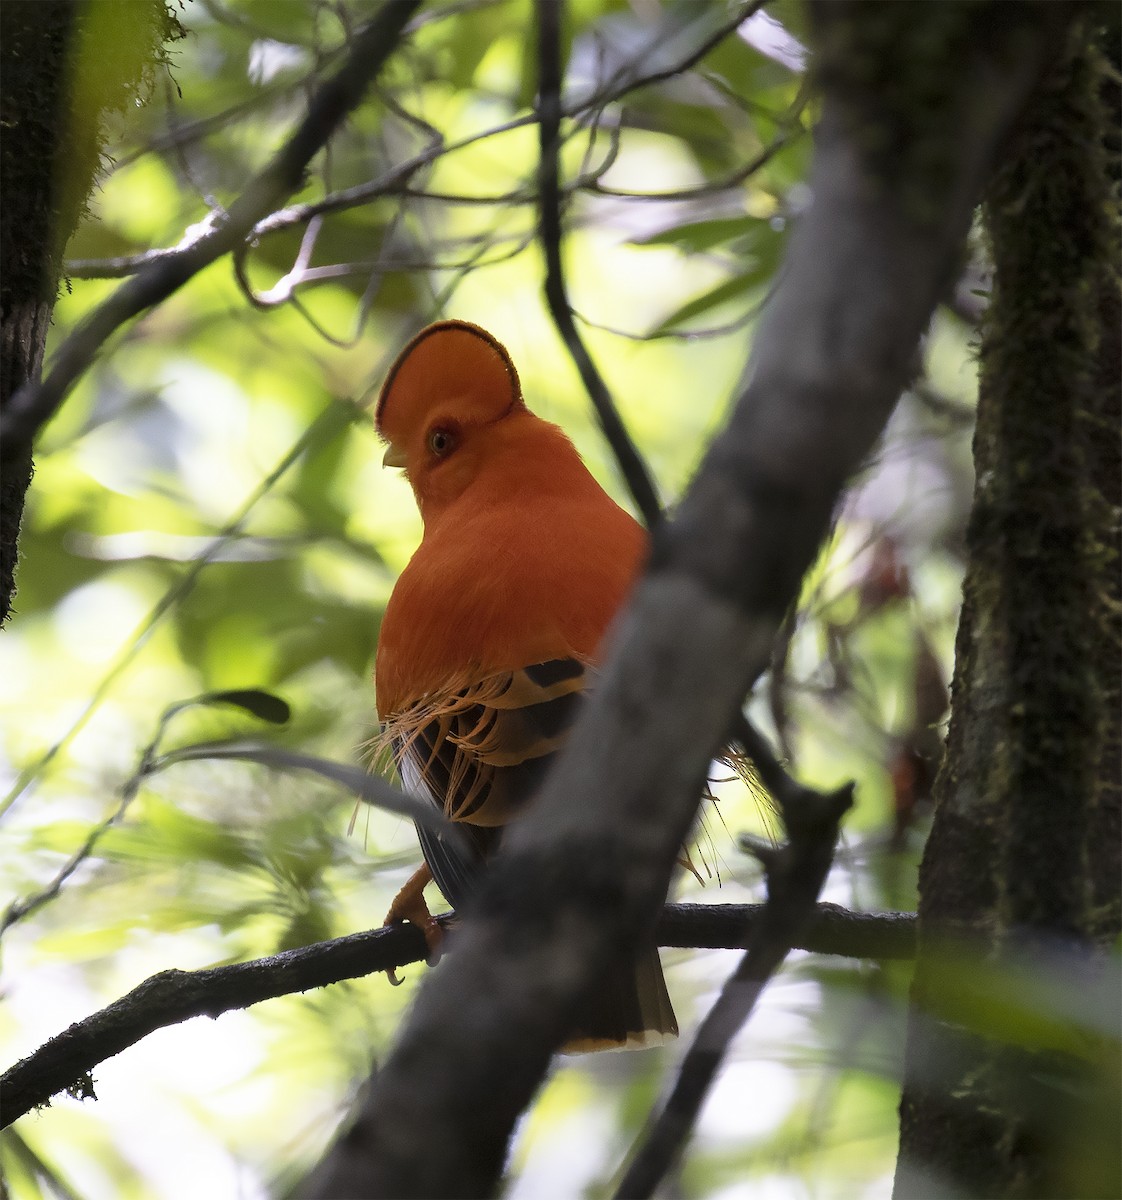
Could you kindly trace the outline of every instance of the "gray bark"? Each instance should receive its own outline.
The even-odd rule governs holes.
[[[608,960],[652,926],[680,846],[689,831],[707,767],[747,689],[767,666],[771,640],[822,540],[844,483],[872,446],[909,375],[917,343],[947,282],[991,162],[1071,11],[1066,5],[872,4],[845,1],[815,4],[824,102],[810,186],[814,200],[795,232],[780,283],[759,333],[750,374],[726,431],[715,441],[676,516],[658,530],[650,569],[620,627],[600,686],[528,818],[514,827],[451,955],[426,983],[388,1061],[375,1073],[353,1123],[307,1184],[312,1197],[450,1197],[494,1194],[513,1125],[538,1088],[576,1002]]]

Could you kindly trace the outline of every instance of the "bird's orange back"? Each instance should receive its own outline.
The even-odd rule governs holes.
[[[427,330],[404,351],[384,388],[378,411],[378,429],[391,445],[386,458],[404,465],[425,521],[424,539],[394,589],[380,632],[376,671],[378,709],[383,717],[427,696],[458,689],[491,674],[561,657],[595,662],[607,630],[634,583],[648,549],[646,532],[602,490],[562,430],[532,414],[524,405],[513,366],[502,347],[482,331],[460,322],[446,322]]]

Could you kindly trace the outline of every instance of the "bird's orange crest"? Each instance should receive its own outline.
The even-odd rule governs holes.
[[[488,332],[468,322],[451,320],[432,324],[409,341],[389,371],[377,404],[374,424],[380,436],[393,447],[403,450],[437,418],[448,415],[461,424],[487,425],[524,405],[518,374],[505,347]]]

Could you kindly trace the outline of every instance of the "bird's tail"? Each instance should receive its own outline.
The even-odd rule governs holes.
[[[594,992],[582,1002],[572,1034],[562,1048],[563,1054],[618,1048],[635,1048],[658,1044],[678,1033],[677,1023],[667,990],[657,948],[652,947],[633,961],[611,966],[601,977]]]

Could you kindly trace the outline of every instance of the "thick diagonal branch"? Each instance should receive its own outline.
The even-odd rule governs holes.
[[[768,663],[772,638],[827,530],[844,483],[868,453],[910,374],[917,343],[949,278],[988,170],[1068,15],[1069,6],[1031,3],[903,5],[833,0],[817,5],[823,109],[810,188],[813,201],[794,233],[777,289],[756,337],[751,373],[726,430],[714,443],[676,517],[657,532],[650,569],[620,627],[602,680],[530,814],[514,826],[465,924],[459,945],[423,987],[396,1049],[373,1079],[352,1125],[310,1183],[313,1197],[481,1196],[494,1194],[512,1127],[537,1090],[576,1005],[614,954],[651,928],[680,846],[689,832],[706,771],[741,698]]]

